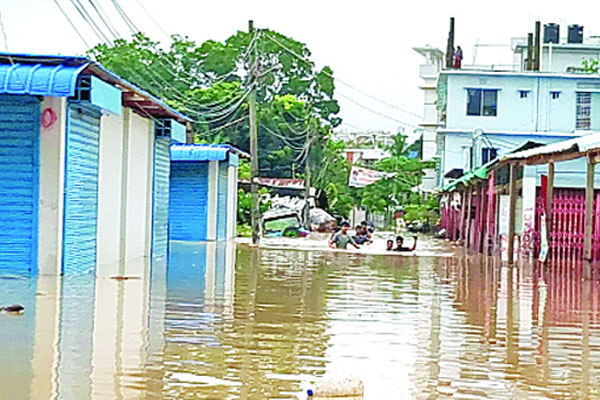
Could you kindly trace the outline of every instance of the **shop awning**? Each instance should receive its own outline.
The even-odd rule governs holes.
[[[0,63],[0,93],[5,94],[36,95],[42,96],[69,97],[75,94],[79,74],[86,68],[88,64],[84,64],[76,66],[36,64]]]

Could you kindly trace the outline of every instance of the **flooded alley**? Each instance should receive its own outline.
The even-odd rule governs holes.
[[[522,265],[509,269],[497,259],[457,254],[445,257],[352,254],[252,248],[241,244],[205,245],[174,242],[171,249],[168,273],[164,265],[143,265],[130,279],[121,281],[87,275],[67,278],[39,277],[37,283],[17,276],[1,279],[3,302],[22,302],[27,308],[24,316],[0,315],[0,342],[2,399],[36,398],[117,399],[133,398],[222,399],[305,398],[306,389],[324,374],[357,375],[364,381],[366,399],[429,398],[600,398],[598,364],[600,357],[600,288],[597,282],[581,281],[581,266],[565,263],[546,266]],[[81,293],[95,293],[92,299]],[[91,284],[96,290],[85,290]]]

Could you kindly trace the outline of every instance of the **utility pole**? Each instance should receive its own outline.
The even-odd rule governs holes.
[[[258,132],[256,106],[257,63],[256,50],[256,44],[254,49],[250,49],[250,78],[249,109],[250,144],[251,166],[251,183],[252,205],[251,215],[252,235],[252,241],[255,245],[259,244],[260,238],[260,214],[258,190],[259,163],[258,154]],[[253,21],[249,20],[249,33],[251,37],[250,44],[255,35]]]

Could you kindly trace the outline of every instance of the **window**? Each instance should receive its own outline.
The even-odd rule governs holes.
[[[497,158],[497,149],[495,148],[482,148],[482,165],[496,158]]]
[[[578,92],[576,95],[576,130],[591,130],[591,93],[587,93]]]
[[[527,98],[529,93],[529,91],[527,90],[519,90],[519,94],[520,98]]]
[[[559,99],[560,95],[560,91],[551,91],[550,94],[552,99]]]
[[[498,90],[488,89],[468,89],[467,97],[467,116],[497,116],[497,94]]]

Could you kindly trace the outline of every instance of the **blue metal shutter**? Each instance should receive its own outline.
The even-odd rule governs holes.
[[[208,162],[171,162],[169,204],[169,235],[171,240],[196,241],[206,240],[207,236],[208,179]]]
[[[0,95],[0,149],[0,272],[26,273],[37,270],[38,213],[39,191],[39,125],[40,103],[35,97],[16,95]]]
[[[155,141],[154,156],[153,203],[153,218],[152,241],[152,258],[166,258],[168,247],[169,191],[170,155],[169,146],[170,148],[170,139],[158,137]]]
[[[218,186],[217,209],[217,240],[227,240],[227,226],[228,204],[227,197],[228,199],[228,165],[227,161],[220,161],[218,167]]]
[[[65,191],[64,214],[63,273],[90,271],[95,269],[97,257],[97,224],[98,190],[99,147],[100,118],[101,114],[97,109],[74,103],[68,105],[66,146]]]

